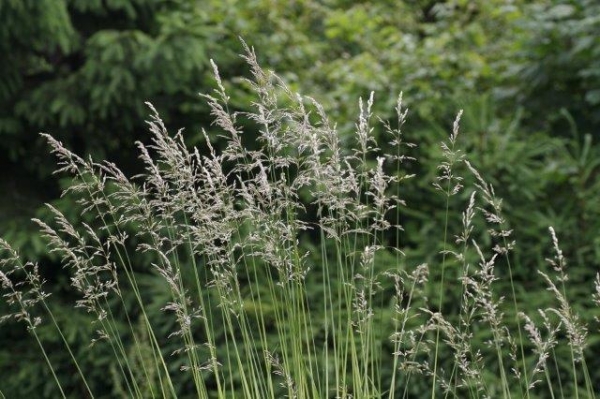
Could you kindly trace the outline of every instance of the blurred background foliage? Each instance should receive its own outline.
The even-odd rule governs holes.
[[[56,306],[65,306],[64,328],[88,361],[83,367],[97,370],[94,380],[109,395],[117,393],[119,384],[106,376],[111,355],[87,350],[90,328],[86,314],[71,311],[69,278],[49,253],[29,218],[46,216],[42,203],[51,202],[73,220],[85,218],[72,199],[58,197],[67,183],[52,176],[54,161],[38,132],[49,132],[77,153],[117,162],[129,175],[139,172],[134,140],[146,141],[146,100],[154,104],[172,131],[184,126],[189,145],[201,143],[200,126],[220,145],[207,108],[198,94],[209,92],[215,87],[209,60],[215,59],[236,110],[249,109],[252,96],[240,78],[250,74],[240,54],[240,37],[255,48],[262,65],[277,72],[293,88],[322,102],[347,142],[354,127],[360,98],[375,90],[375,112],[383,119],[393,119],[396,96],[401,92],[410,111],[404,130],[408,140],[418,145],[408,172],[420,174],[407,191],[403,239],[408,262],[435,261],[442,244],[429,238],[439,231],[443,209],[431,186],[441,154],[438,144],[448,136],[456,113],[463,108],[460,142],[470,159],[504,199],[504,210],[517,243],[514,259],[516,283],[533,311],[544,295],[536,273],[552,249],[546,227],[554,225],[570,263],[572,297],[588,297],[600,260],[599,150],[600,102],[600,4],[595,0],[373,0],[369,1],[323,0],[271,1],[265,0],[0,0],[0,217],[0,235],[19,248],[25,258],[40,261],[56,292],[52,298]],[[52,384],[37,352],[24,341],[21,326],[1,326],[0,341],[13,343],[0,347],[0,374],[13,376],[2,381],[2,391],[12,397],[51,392]],[[148,290],[156,296],[156,318],[167,291],[148,274]],[[460,215],[470,193],[466,192],[453,206],[454,219],[451,231],[459,232]],[[592,320],[594,310],[581,307],[582,318]],[[244,137],[250,145],[254,134],[250,125]],[[588,365],[591,371],[600,370],[600,364]],[[58,362],[63,354],[50,350]],[[69,391],[78,397],[76,385]]]

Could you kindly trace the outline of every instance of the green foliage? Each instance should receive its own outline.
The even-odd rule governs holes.
[[[78,153],[116,162],[132,175],[140,172],[132,142],[146,139],[144,100],[155,103],[167,125],[186,127],[185,142],[209,151],[199,128],[204,127],[214,148],[223,150],[227,145],[198,94],[215,88],[209,58],[214,58],[220,68],[223,86],[227,89],[229,113],[238,112],[238,124],[244,129],[243,144],[252,151],[260,148],[260,126],[246,117],[256,99],[251,86],[241,79],[249,75],[240,57],[239,36],[258,49],[261,62],[277,70],[291,89],[311,93],[338,124],[342,153],[358,143],[353,136],[358,108],[355,98],[377,91],[373,111],[384,120],[396,118],[393,111],[397,93],[402,92],[411,112],[405,126],[409,141],[418,143],[418,149],[407,148],[407,156],[418,156],[418,162],[407,164],[396,176],[421,175],[403,195],[402,234],[391,233],[385,238],[390,245],[404,246],[404,265],[438,261],[443,242],[431,239],[445,223],[444,199],[435,194],[432,185],[442,153],[438,143],[445,140],[456,110],[464,108],[462,146],[467,156],[505,201],[502,208],[517,244],[512,260],[515,285],[502,278],[497,284],[501,292],[515,291],[532,310],[543,306],[549,295],[541,289],[545,281],[534,270],[543,269],[551,243],[546,227],[553,225],[561,238],[561,248],[570,261],[570,298],[585,297],[600,260],[598,193],[598,146],[600,46],[597,38],[600,10],[595,0],[507,1],[372,1],[359,3],[340,0],[279,2],[264,0],[237,1],[97,0],[7,0],[0,2],[0,51],[5,55],[0,62],[0,193],[0,235],[18,247],[26,259],[41,259],[45,276],[58,291],[57,304],[75,295],[64,272],[28,219],[51,220],[51,213],[38,207],[49,201],[70,219],[98,227],[91,216],[69,196],[58,199],[59,192],[70,185],[69,179],[59,182],[50,176],[53,166],[38,132],[48,131]],[[168,330],[172,325],[159,310],[169,294],[168,287],[143,267],[136,271],[150,297],[150,317]],[[449,199],[448,230],[457,232],[461,227],[461,213],[470,196],[468,191]],[[31,389],[51,389],[48,372],[39,361],[16,380],[38,376]],[[445,295],[459,303],[458,272],[451,265],[447,272]],[[16,343],[28,359],[40,359],[13,333],[3,330],[0,339]],[[372,133],[384,151],[390,149],[384,127],[374,124]],[[272,318],[282,306],[280,297],[264,295]],[[301,235],[302,246],[318,251],[313,234]],[[596,311],[588,305],[576,308],[583,319],[593,319]],[[78,331],[80,324],[63,317],[60,322],[65,331]],[[482,246],[497,243],[485,233],[473,233]],[[111,362],[110,352],[95,355],[103,366]],[[432,283],[425,291],[431,298],[440,288]],[[135,264],[148,264],[149,259],[135,254]],[[569,370],[570,363],[560,356],[561,370]],[[432,270],[431,281],[439,281],[441,270]],[[414,396],[429,388],[415,383]],[[85,348],[87,343],[74,338],[73,347]],[[216,340],[225,339],[225,331],[215,331]],[[329,254],[336,248],[330,241],[324,250]],[[484,340],[486,332],[481,330],[473,340]],[[61,364],[65,353],[52,353]],[[590,370],[600,370],[600,365],[590,361]],[[119,382],[112,378],[107,385],[118,388]],[[509,272],[503,267],[498,274],[505,279]],[[504,309],[511,321],[515,309]],[[374,168],[377,161],[369,157],[367,164]]]
[[[151,100],[164,107],[166,118],[177,118],[193,130],[199,121],[191,122],[189,115],[200,112],[196,95],[203,86],[204,75],[208,62],[207,50],[218,42],[213,38],[218,31],[215,22],[209,20],[207,11],[191,2],[135,1],[60,1],[7,1],[0,4],[0,14],[5,22],[0,29],[0,49],[6,55],[0,64],[0,146],[3,174],[0,188],[12,197],[0,203],[3,215],[12,215],[1,220],[4,237],[12,236],[30,257],[43,257],[45,251],[36,243],[30,242],[31,228],[15,229],[11,226],[27,224],[29,219],[39,213],[39,204],[57,199],[59,187],[49,175],[53,169],[38,135],[40,131],[55,132],[62,141],[86,153],[120,162],[125,167],[134,164],[132,144],[144,128],[144,101]],[[75,205],[62,200],[62,209],[72,209]]]
[[[554,0],[546,2],[535,2],[527,7],[519,23],[521,29],[530,32],[519,40],[517,50],[508,71],[514,84],[511,98],[515,97],[526,106],[529,124],[539,128],[552,129],[553,133],[568,136],[569,128],[558,112],[563,108],[573,115],[580,129],[593,132],[597,131],[600,124],[600,113],[597,108],[600,101],[600,47],[596,34],[600,28],[600,4],[592,0],[575,1],[569,0]]]

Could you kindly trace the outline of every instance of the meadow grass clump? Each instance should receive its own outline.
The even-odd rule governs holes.
[[[551,228],[555,256],[548,261],[554,274],[540,272],[557,303],[530,315],[522,311],[512,278],[511,252],[515,245],[493,188],[465,158],[459,143],[460,112],[442,149],[438,178],[433,184],[445,201],[445,219],[437,237],[422,238],[442,241],[442,250],[433,263],[408,263],[402,246],[404,208],[419,204],[407,204],[401,197],[414,177],[405,166],[414,160],[415,145],[404,140],[402,129],[408,114],[400,95],[396,108],[397,121],[378,121],[373,114],[374,95],[360,102],[354,138],[344,142],[322,106],[316,100],[293,93],[277,75],[260,68],[253,50],[247,47],[244,57],[253,75],[248,83],[256,97],[251,112],[231,112],[227,93],[213,64],[217,89],[204,97],[221,132],[220,149],[204,131],[206,151],[186,147],[182,130],[171,136],[155,108],[149,104],[151,145],[137,144],[145,172],[130,179],[113,164],[79,157],[49,135],[44,135],[59,160],[58,173],[67,173],[74,179],[63,195],[75,195],[89,222],[73,225],[61,211],[49,205],[53,223],[36,220],[51,249],[61,260],[79,297],[73,305],[93,315],[96,333],[91,339],[93,346],[106,345],[112,356],[109,382],[90,381],[69,339],[64,336],[48,299],[38,265],[22,261],[10,244],[0,240],[2,288],[13,311],[1,319],[25,322],[56,380],[56,395],[72,397],[38,334],[39,323],[53,324],[74,366],[76,382],[89,397],[310,398],[495,397],[594,397],[594,388],[584,359],[588,330],[570,306],[565,287],[569,276],[556,234]],[[166,296],[157,313],[155,291],[148,291],[147,275]],[[454,231],[449,219],[462,199],[461,230]],[[250,146],[239,121],[258,130],[257,143]],[[571,367],[559,367],[559,346],[567,347]],[[510,280],[511,292],[498,292],[496,285],[500,275]],[[379,125],[387,142],[380,147],[372,132]],[[592,299],[600,303],[600,276]]]

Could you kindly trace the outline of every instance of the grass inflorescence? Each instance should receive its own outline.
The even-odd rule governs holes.
[[[395,121],[379,121],[373,114],[374,95],[361,101],[353,139],[342,141],[336,127],[318,101],[292,92],[278,76],[261,68],[252,49],[246,47],[245,57],[253,77],[247,82],[255,95],[251,112],[233,112],[215,64],[216,91],[203,96],[221,133],[219,150],[205,131],[205,152],[186,146],[182,131],[171,135],[152,104],[150,121],[151,145],[137,144],[145,172],[129,179],[115,164],[78,157],[50,135],[44,135],[59,161],[59,170],[74,179],[63,195],[76,196],[90,222],[73,225],[59,209],[49,206],[54,222],[37,221],[50,249],[67,269],[78,298],[73,305],[93,315],[96,333],[90,343],[108,347],[112,354],[110,394],[126,397],[274,398],[533,397],[595,397],[585,358],[588,329],[571,307],[567,296],[568,272],[554,229],[550,229],[555,255],[548,260],[552,274],[539,271],[556,301],[534,315],[522,312],[512,278],[511,252],[515,246],[503,213],[501,200],[460,149],[460,112],[447,141],[443,142],[437,180],[433,184],[446,204],[439,237],[423,237],[443,243],[435,261],[413,263],[404,255],[403,238],[404,208],[419,205],[406,203],[402,196],[416,177],[405,166],[415,161],[415,144],[405,141],[402,129],[408,114],[401,95],[397,101]],[[37,333],[40,323],[53,325],[76,371],[74,378],[88,397],[107,396],[90,381],[51,306],[38,265],[24,262],[7,242],[1,241],[0,277],[5,298],[14,310],[1,319],[22,321],[35,339],[63,397],[71,397]],[[144,275],[154,277],[156,290],[168,293],[160,307],[165,316],[158,315]],[[449,218],[462,201],[462,230],[453,232]],[[257,142],[249,147],[240,120],[258,130]],[[559,346],[567,347],[571,367],[558,369]],[[497,279],[508,278],[511,292],[497,292]],[[374,136],[376,125],[387,142],[380,146]],[[592,299],[600,303],[600,276]]]

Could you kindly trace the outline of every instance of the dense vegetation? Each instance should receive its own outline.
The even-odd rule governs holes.
[[[291,333],[276,329],[288,315],[280,310],[291,303],[304,304],[296,295],[306,295],[314,323],[336,320],[359,303],[348,299],[373,289],[373,297],[364,298],[380,322],[388,325],[349,352],[374,362],[366,365],[338,355],[341,348],[363,338],[359,324],[369,318],[348,320],[357,333],[333,339],[335,371],[346,361],[365,373],[365,379],[332,377],[353,387],[356,397],[378,396],[382,387],[396,387],[395,395],[420,396],[442,390],[438,376],[420,379],[397,374],[392,354],[398,342],[387,339],[394,333],[394,304],[404,306],[414,291],[401,293],[394,279],[428,263],[428,282],[414,292],[417,303],[446,317],[410,317],[405,330],[427,325],[436,355],[429,358],[446,365],[458,348],[440,344],[444,323],[463,323],[466,266],[488,261],[495,245],[512,248],[498,257],[493,294],[511,333],[524,371],[537,364],[535,345],[529,343],[520,310],[534,318],[538,309],[563,306],[540,271],[564,279],[566,258],[569,279],[558,288],[589,335],[585,352],[597,350],[596,308],[592,302],[593,284],[600,262],[599,151],[600,101],[600,6],[595,0],[469,1],[271,2],[124,0],[7,0],[0,3],[0,51],[6,55],[0,63],[0,165],[2,169],[0,209],[1,236],[26,260],[38,263],[55,321],[49,320],[40,302],[31,312],[44,318],[34,331],[61,383],[57,385],[38,347],[32,346],[24,325],[9,317],[0,327],[0,355],[1,393],[7,397],[56,396],[60,385],[67,396],[89,395],[64,341],[68,343],[95,396],[190,394],[209,392],[280,392],[277,388],[247,385],[240,370],[228,364],[218,373],[178,373],[175,360],[155,375],[139,365],[156,363],[156,342],[167,354],[180,348],[175,340],[160,340],[178,329],[178,318],[160,309],[177,299],[157,264],[162,254],[177,254],[180,266],[216,262],[224,247],[239,261],[244,254],[257,262],[245,274],[275,263],[264,240],[257,239],[258,249],[238,242],[258,234],[286,237],[279,248],[319,273],[325,260],[359,269],[371,261],[373,274],[357,280],[354,274],[329,276],[334,283],[315,280],[309,272],[299,291],[260,287],[250,275],[237,276],[241,298],[265,297],[253,320],[246,319],[238,330],[230,326],[222,309],[235,303],[204,307],[202,320],[219,321],[190,332],[190,341],[211,330],[210,344],[223,351],[235,339],[248,346],[256,322],[264,333],[239,361],[258,374],[265,371],[253,360],[261,348],[272,350],[270,364],[308,397],[331,388],[322,382],[313,387],[298,369],[276,369],[291,359],[320,370],[326,365],[302,361],[302,344],[282,353],[282,339],[301,332],[317,347],[336,331],[304,325],[299,311]],[[134,207],[118,184],[95,189],[117,202],[81,202],[81,191],[60,197],[63,188],[73,192],[71,175],[52,175],[56,165],[40,132],[49,132],[61,145],[85,157],[117,163],[127,176],[148,172],[148,158],[139,163],[135,141],[160,147],[149,151],[161,173],[176,165],[147,132],[148,100],[171,131],[182,127],[185,145],[222,161],[224,172],[258,186],[256,158],[265,160],[268,181],[284,194],[287,186],[278,179],[283,171],[291,185],[309,164],[294,138],[286,136],[281,148],[265,134],[265,127],[298,132],[302,105],[307,107],[306,122],[317,132],[335,131],[347,174],[355,170],[360,190],[351,194],[358,215],[377,198],[377,189],[368,185],[380,170],[390,201],[379,204],[390,210],[346,221],[338,208],[322,205],[325,196],[316,182],[298,184],[273,215],[289,222],[291,233],[273,221],[236,217],[243,205],[232,203],[232,214],[216,213],[224,219],[216,230],[233,232],[187,249],[154,248],[142,253],[134,250],[152,236],[148,220],[126,218]],[[71,285],[78,268],[65,268],[65,253],[51,251],[31,217],[50,226],[59,214],[89,240],[129,235],[122,248],[130,257],[120,303],[109,302],[114,325],[131,351],[113,352],[103,341],[88,347],[96,335],[98,315],[72,306],[83,294]],[[555,339],[568,345],[555,350],[545,378],[552,381],[563,375],[556,396],[589,395],[600,383],[598,359],[574,365],[573,333],[561,329]],[[470,394],[547,396],[548,386],[527,390],[528,375],[515,386],[499,379],[512,367],[499,362],[459,387],[459,373],[445,370],[456,395]],[[502,197],[500,237],[487,233],[483,218],[474,219],[473,237],[483,252],[481,260],[475,248],[447,252],[465,228],[463,216],[473,190],[479,191],[477,206],[499,213]],[[198,182],[172,180],[163,198],[149,179],[147,196],[174,206],[184,202],[172,192],[199,189]],[[433,183],[448,170],[437,167],[457,161],[451,173],[464,178],[464,189],[451,196],[439,195]],[[186,232],[187,209],[176,208],[157,230],[172,238]],[[215,288],[215,278],[204,272],[186,277],[195,283],[184,288],[198,301],[210,300],[207,284]],[[218,108],[230,116],[243,133],[243,152],[234,153],[224,118],[219,119]],[[245,54],[240,37],[256,49],[259,65],[277,71],[281,85],[238,55]],[[483,348],[495,329],[480,327],[459,331],[477,348]],[[117,173],[91,162],[75,187],[97,184],[98,173]],[[403,137],[402,157],[380,163],[381,154],[396,154],[388,134],[402,127]],[[455,116],[463,109],[456,154],[440,146],[453,133]],[[17,261],[7,246],[2,256],[5,274]],[[428,353],[419,353],[414,369],[429,374],[423,365]],[[549,325],[562,320],[563,328],[575,322],[561,312]],[[462,161],[463,155],[484,178],[483,184]],[[556,251],[548,226],[557,232],[562,252]],[[137,379],[155,382],[157,387],[129,385]],[[2,315],[14,312],[6,300],[1,302]],[[334,141],[330,141],[321,161],[326,165]],[[189,154],[192,169],[206,162]],[[295,90],[318,101],[297,100]],[[258,280],[280,282],[281,275],[271,275]],[[158,116],[153,114],[154,128],[161,131]],[[218,65],[221,81],[214,79],[214,65]],[[147,375],[126,374],[127,367]],[[251,199],[232,190],[241,202]],[[501,350],[506,362],[514,352]],[[545,259],[555,257],[556,270]],[[382,353],[361,353],[366,347]],[[339,286],[338,296],[326,292]],[[222,352],[217,359],[234,355]]]

